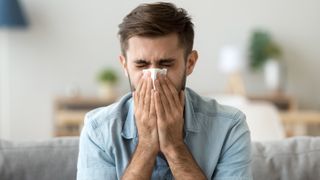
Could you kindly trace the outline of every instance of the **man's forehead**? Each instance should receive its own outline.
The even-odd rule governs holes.
[[[138,41],[136,40],[143,41],[141,40],[146,41],[164,41],[168,40],[172,42],[178,42],[178,34],[176,33],[170,33],[170,34],[155,36],[139,35],[133,36],[128,39],[128,42],[133,41]]]
[[[134,48],[147,48],[152,49],[159,48],[166,49],[164,48],[170,49],[177,48],[181,48],[180,45],[177,34],[169,34],[167,35],[154,37],[138,36],[134,36],[128,39],[128,42],[127,51],[134,50],[136,49]]]
[[[174,61],[181,58],[183,55],[182,51],[176,51],[172,53],[163,53],[157,52],[147,53],[143,53],[127,54],[127,57],[130,61],[135,62],[143,62],[141,61],[148,62],[152,62],[169,61]]]
[[[127,58],[131,60],[136,60],[155,61],[159,61],[163,59],[175,59],[180,58],[181,55],[183,55],[183,48],[179,46],[178,45],[177,43],[173,42],[167,38],[168,39],[160,39],[144,38],[134,37],[129,39],[129,44],[127,52]]]

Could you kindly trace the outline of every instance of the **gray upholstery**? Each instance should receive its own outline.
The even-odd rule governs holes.
[[[0,180],[71,180],[76,178],[76,168],[78,149],[78,138],[57,138],[51,140],[39,142],[33,142],[15,143],[4,141],[0,141]],[[301,137],[299,138],[293,138],[281,141],[271,142],[256,142],[252,143],[252,170],[254,179],[259,180],[320,180],[320,138]]]
[[[320,180],[320,137],[300,137],[296,138],[292,138],[280,141],[264,143],[256,142],[252,144],[252,167],[253,175],[254,179],[261,180]]]
[[[78,138],[57,138],[46,141],[38,142],[33,142],[13,143],[4,141],[0,141],[0,180],[69,180],[76,179],[76,167],[78,151]]]

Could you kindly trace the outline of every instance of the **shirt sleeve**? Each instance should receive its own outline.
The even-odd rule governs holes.
[[[86,122],[80,136],[79,151],[77,166],[77,180],[103,180],[108,179],[113,180],[117,179],[116,170],[113,158],[108,152],[106,152],[102,137],[100,132],[98,131],[99,129],[93,127],[87,115],[85,121]]]
[[[239,111],[235,116],[237,120],[235,122],[228,132],[227,138],[223,147],[222,146],[222,151],[216,168],[212,179],[217,180],[252,180],[251,167],[250,168],[251,154],[251,145],[250,134],[249,129],[245,120],[246,118],[244,114]]]

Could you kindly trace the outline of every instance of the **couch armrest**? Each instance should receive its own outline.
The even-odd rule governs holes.
[[[259,180],[298,180],[305,179],[307,180],[320,179],[320,137],[297,137],[291,138],[285,140],[269,142],[252,142],[252,166],[253,178]]]
[[[0,141],[0,180],[66,180],[76,179],[76,167],[78,151],[78,138],[57,138],[52,140],[33,142],[26,142],[14,143],[6,141]]]

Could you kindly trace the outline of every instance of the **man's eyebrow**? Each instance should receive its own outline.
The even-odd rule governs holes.
[[[176,60],[173,58],[162,58],[164,59],[160,59],[159,58],[158,63],[170,63]],[[149,61],[142,59],[141,59],[134,60],[134,63],[139,64],[146,64],[151,63]]]
[[[166,59],[161,59],[160,58],[159,63],[170,63],[176,60],[173,58],[164,58]]]
[[[149,63],[149,62],[143,59],[138,59],[133,61],[135,62],[133,63],[140,64],[144,64]]]

